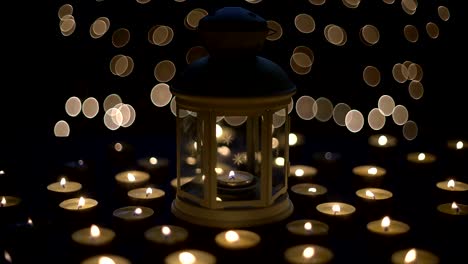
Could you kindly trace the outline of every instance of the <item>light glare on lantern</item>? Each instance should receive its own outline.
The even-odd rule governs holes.
[[[332,211],[335,213],[337,213],[341,211],[341,209],[340,205],[336,204],[335,203],[332,207]]]
[[[192,253],[188,252],[181,252],[178,257],[181,264],[191,264],[195,263],[196,259],[196,258]]]
[[[128,173],[127,176],[128,181],[133,182],[136,180],[135,175],[131,173]]]
[[[295,175],[298,177],[300,177],[304,175],[304,170],[302,169],[298,169],[295,171]]]
[[[380,136],[379,136],[378,140],[378,144],[381,146],[383,146],[387,144],[388,140],[386,136],[382,135]]]
[[[414,263],[416,259],[417,253],[416,254],[416,249],[412,248],[414,249],[409,250],[406,254],[404,259],[404,263]]]
[[[283,157],[277,157],[275,160],[275,164],[278,166],[283,166],[285,165],[285,161]]]
[[[233,243],[239,241],[239,236],[237,232],[230,230],[225,233],[225,238],[228,242]]]
[[[93,224],[90,229],[90,233],[91,237],[95,238],[100,236],[101,233],[99,228],[98,226]]]
[[[97,263],[102,264],[115,264],[114,260],[108,257],[104,256],[99,258],[99,262]]]
[[[308,231],[311,231],[312,229],[312,223],[310,222],[306,222],[304,225],[304,229]]]
[[[313,257],[315,253],[315,251],[313,247],[308,247],[304,249],[302,254],[304,258],[309,259]]]
[[[372,167],[368,169],[368,174],[372,175],[376,175],[378,171],[377,168],[373,167]]]
[[[454,188],[455,186],[455,181],[452,179],[448,181],[447,186],[449,188]]]
[[[114,148],[117,152],[121,152],[123,149],[123,145],[120,143],[115,143]]]
[[[424,153],[419,153],[418,156],[418,160],[420,161],[425,160],[425,156],[426,157]]]
[[[171,234],[171,229],[167,226],[163,226],[161,230],[162,234],[165,236],[167,236]]]
[[[365,194],[366,196],[371,198],[375,198],[375,194],[371,191],[370,190],[366,190]]]
[[[381,223],[381,227],[384,228],[384,229],[389,227],[391,223],[391,221],[389,217],[387,216],[386,216],[382,219]]]
[[[463,148],[464,145],[462,141],[458,141],[456,144],[456,149],[458,149],[458,150]]]

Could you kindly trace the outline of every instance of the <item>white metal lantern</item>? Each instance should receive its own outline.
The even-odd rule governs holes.
[[[287,195],[287,179],[289,172],[288,141],[289,127],[288,106],[295,91],[295,87],[286,74],[278,65],[267,59],[256,55],[262,46],[268,30],[266,20],[247,10],[237,7],[225,7],[202,19],[199,24],[199,29],[206,47],[211,55],[192,62],[177,80],[171,91],[176,97],[177,129],[177,193],[172,205],[173,214],[183,220],[199,225],[224,228],[253,226],[279,221],[289,216],[293,210],[293,206]]]

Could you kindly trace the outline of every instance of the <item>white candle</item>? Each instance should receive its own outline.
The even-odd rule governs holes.
[[[222,174],[217,176],[218,184],[229,187],[237,187],[250,185],[253,181],[255,177],[251,174],[245,171],[235,171],[231,170],[226,174]]]
[[[385,200],[390,198],[394,195],[391,192],[383,189],[375,188],[364,188],[357,191],[356,190],[356,195],[364,199],[369,200]]]
[[[179,226],[169,225],[164,225],[160,226],[156,226],[149,229],[145,231],[144,235],[147,240],[157,244],[161,244],[170,245],[182,243],[186,241],[188,237],[188,231],[184,228]]]
[[[418,163],[425,164],[434,162],[436,160],[436,156],[434,154],[422,152],[412,152],[414,153],[409,153],[407,156],[407,160],[413,163]]]
[[[60,203],[59,206],[64,209],[71,211],[81,211],[88,210],[97,206],[98,202],[96,200],[89,198],[79,197],[81,198],[76,198],[68,199]]]
[[[153,209],[147,207],[139,206],[127,206],[114,210],[113,215],[118,218],[125,221],[137,221],[141,220],[146,219],[152,216],[154,213]]]
[[[115,232],[110,229],[106,228],[99,227],[93,224],[90,228],[86,228],[75,231],[72,235],[72,240],[77,243],[89,246],[101,246],[109,244],[113,240],[115,236]]]
[[[253,232],[245,230],[227,230],[229,231],[222,232],[216,235],[215,240],[216,244],[221,247],[232,250],[236,250],[252,248],[256,246],[260,243],[260,236]]]
[[[333,258],[333,253],[328,249],[324,247],[316,245],[310,244],[302,244],[304,245],[299,245],[288,248],[284,253],[284,257],[287,263],[294,264],[307,264],[311,263],[318,264],[322,264],[329,263]]]
[[[191,249],[187,249],[182,251],[177,251],[170,254],[165,258],[165,263],[168,264],[215,264],[216,260],[215,256],[207,252],[199,250]]]
[[[132,171],[124,171],[119,173],[115,175],[115,179],[120,183],[124,185],[129,185],[129,186],[142,184],[146,182],[150,179],[150,175],[147,172],[135,170],[130,170]]]
[[[76,192],[80,190],[81,190],[82,186],[80,183],[71,181],[67,181],[65,177],[62,177],[58,182],[52,183],[47,186],[47,188],[49,191],[61,193],[67,193]]]
[[[301,220],[296,220],[288,223],[286,227],[287,227],[287,229],[291,234],[303,236],[307,236],[324,235],[328,234],[329,229],[328,225],[322,222],[314,220],[303,219]]]
[[[420,249],[412,248],[413,249],[408,249],[400,250],[392,254],[391,260],[393,264],[438,264],[439,262],[439,258],[434,254],[428,251]]]

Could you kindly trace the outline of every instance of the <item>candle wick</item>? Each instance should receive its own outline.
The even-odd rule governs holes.
[[[149,195],[149,193],[146,193],[146,197],[150,196]]]
[[[384,227],[384,231],[387,232],[388,232],[389,227],[385,226],[387,227]]]
[[[459,214],[460,212],[460,208],[458,206],[456,209],[456,213]]]
[[[334,215],[338,214],[337,213],[337,211],[334,211]]]

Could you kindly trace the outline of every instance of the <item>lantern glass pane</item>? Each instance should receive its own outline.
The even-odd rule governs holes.
[[[287,109],[281,109],[273,115],[284,116],[286,120],[278,126],[273,125],[272,140],[272,164],[273,162],[272,171],[272,195],[274,195],[283,188],[285,187],[286,171],[288,166],[287,162],[287,158],[285,154],[286,150],[286,145],[288,144],[289,134]]]

